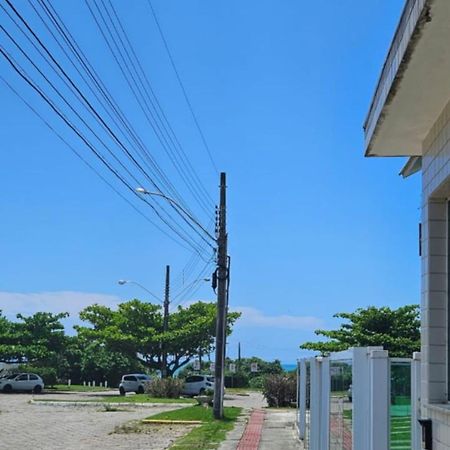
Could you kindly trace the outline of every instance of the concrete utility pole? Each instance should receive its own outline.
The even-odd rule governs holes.
[[[239,341],[238,346],[238,370],[240,370],[241,364],[241,344]]]
[[[223,171],[220,175],[220,193],[219,216],[217,244],[218,244],[217,260],[217,315],[215,359],[215,391],[213,409],[214,419],[223,419],[224,374],[225,348],[225,337],[227,321],[228,276],[227,234],[226,227],[226,175]]]
[[[169,319],[169,305],[170,301],[169,297],[170,293],[170,267],[168,264],[166,267],[165,289],[164,306],[163,327],[163,331],[166,332],[168,331]],[[164,341],[162,343],[162,368],[161,372],[162,378],[167,378],[167,356],[166,345]]]

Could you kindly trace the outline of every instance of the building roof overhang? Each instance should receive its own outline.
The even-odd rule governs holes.
[[[422,156],[422,143],[434,123],[450,98],[450,0],[407,0],[403,12],[381,74],[364,126],[366,156]]]

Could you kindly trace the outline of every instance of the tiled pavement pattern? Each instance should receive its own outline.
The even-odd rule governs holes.
[[[87,450],[106,449],[116,450],[120,449],[147,450],[168,448],[175,439],[189,430],[182,426],[165,427],[163,433],[160,427],[152,427],[150,433],[142,433],[120,434],[112,433],[116,427],[133,420],[141,419],[150,415],[177,408],[172,405],[165,405],[150,407],[129,408],[125,411],[106,412],[104,408],[94,407],[78,407],[73,405],[61,406],[50,406],[43,403],[37,404],[30,404],[31,395],[25,394],[0,394],[0,450]],[[73,393],[69,398],[74,398]],[[44,395],[37,398],[45,398]]]
[[[238,445],[237,450],[258,450],[260,440],[261,436],[265,413],[263,410],[254,410],[251,414],[248,422],[242,437]]]

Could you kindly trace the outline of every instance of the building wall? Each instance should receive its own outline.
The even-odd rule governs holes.
[[[447,345],[448,273],[447,260],[448,200],[450,196],[450,101],[435,123],[423,143],[422,174],[422,282],[421,295],[422,339],[422,374],[421,385],[423,410],[422,415],[433,420],[433,450],[450,449],[450,410],[447,405],[448,401],[447,366]]]

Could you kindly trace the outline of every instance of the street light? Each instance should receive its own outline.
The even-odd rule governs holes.
[[[162,197],[174,206],[192,221],[196,225],[211,239],[215,242],[217,241],[216,238],[211,235],[192,215],[176,201],[173,199],[160,192],[156,192],[150,191],[142,187],[138,187],[134,190],[141,194],[146,195]]]
[[[150,192],[142,187],[137,187],[136,192],[145,195],[159,196],[163,198],[186,217],[217,245],[217,267],[216,271],[217,287],[217,306],[216,341],[215,361],[216,365],[215,370],[215,392],[213,406],[213,415],[215,419],[223,419],[224,378],[225,344],[230,274],[229,259],[227,251],[228,243],[228,237],[226,223],[226,176],[225,172],[220,172],[220,197],[218,209],[217,238],[212,236],[191,214],[176,201],[165,195],[160,192]]]
[[[161,303],[163,303],[163,302],[160,298],[138,282],[131,280],[127,280],[122,279],[118,280],[118,282],[119,285],[131,284],[135,284],[148,293]]]

